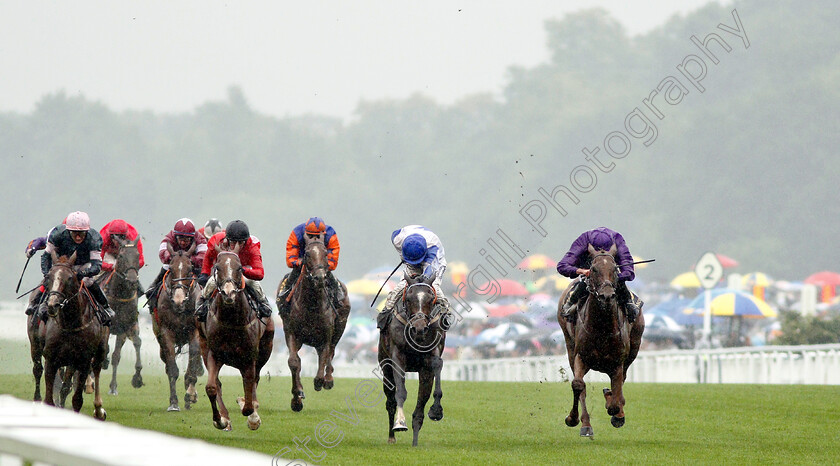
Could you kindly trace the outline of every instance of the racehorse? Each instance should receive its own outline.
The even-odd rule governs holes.
[[[231,427],[228,410],[223,403],[221,385],[218,376],[221,366],[228,365],[239,369],[243,379],[244,396],[238,399],[242,414],[248,417],[248,427],[255,431],[262,423],[258,414],[257,388],[260,378],[260,371],[269,358],[273,347],[274,325],[272,319],[260,320],[255,309],[256,303],[250,305],[245,290],[245,279],[238,253],[242,243],[238,243],[232,250],[220,249],[213,272],[217,288],[211,303],[206,322],[199,325],[199,338],[202,357],[208,372],[206,392],[211,404],[213,423],[216,428],[230,431]]]
[[[299,279],[291,291],[291,300],[288,313],[281,313],[286,343],[290,353],[288,363],[292,376],[292,392],[291,409],[297,412],[302,410],[305,396],[300,378],[301,362],[298,352],[304,344],[315,348],[318,355],[318,367],[314,382],[314,390],[319,391],[323,388],[329,390],[334,386],[332,361],[336,346],[343,334],[349,316],[350,306],[345,285],[339,282],[345,297],[337,310],[327,289],[329,267],[327,257],[327,251],[322,238],[306,240],[300,275]],[[279,297],[281,285],[278,290],[278,300],[283,299]]]
[[[76,372],[83,375],[76,377],[75,390],[72,402],[74,411],[79,412],[82,408],[85,377],[92,369],[94,377],[94,416],[102,421],[107,417],[102,405],[99,383],[100,370],[107,354],[109,333],[108,328],[101,325],[94,310],[93,299],[83,282],[79,281],[73,268],[76,257],[75,253],[69,257],[59,257],[52,251],[53,264],[45,280],[46,305],[49,317],[45,326],[43,353],[45,360],[45,404],[53,405],[54,383],[58,369],[63,366],[68,366],[68,372]]]
[[[403,406],[406,399],[405,372],[419,372],[419,386],[417,402],[412,418],[413,440],[412,445],[417,447],[419,434],[424,420],[424,410],[434,386],[434,402],[428,413],[430,419],[437,421],[443,418],[441,379],[441,372],[443,364],[442,356],[444,349],[447,325],[446,318],[439,312],[435,313],[437,297],[433,284],[434,278],[420,276],[413,278],[406,277],[407,285],[401,298],[396,305],[386,331],[380,333],[378,359],[383,378],[383,389],[386,396],[386,407],[389,417],[389,445],[396,442],[394,432],[407,430]]]
[[[195,386],[197,379],[203,372],[197,326],[194,315],[195,307],[200,291],[195,278],[190,257],[195,248],[195,244],[187,251],[175,251],[167,244],[171,259],[169,267],[162,282],[161,291],[158,295],[156,304],[153,308],[153,330],[160,347],[160,358],[164,363],[169,380],[170,396],[170,404],[166,411],[179,411],[178,398],[176,394],[176,383],[180,373],[175,358],[185,344],[189,344],[189,360],[184,380],[186,392],[184,398],[185,408],[189,409],[198,401]]]
[[[616,246],[612,246],[609,251],[596,251],[590,244],[589,249],[592,260],[587,286],[588,296],[580,302],[575,323],[568,322],[563,316],[562,308],[572,285],[562,294],[558,308],[558,321],[564,333],[570,365],[575,376],[572,382],[573,396],[573,406],[565,422],[567,426],[574,427],[582,421],[580,436],[592,438],[593,432],[585,402],[586,388],[583,378],[590,368],[610,376],[611,388],[603,390],[607,411],[611,418],[611,424],[618,429],[625,423],[623,387],[629,367],[638,354],[645,323],[641,312],[633,324],[629,323],[620,308],[615,290],[618,285],[618,266],[615,260]],[[579,419],[578,404],[580,403],[582,412]]]
[[[116,337],[115,346],[111,357],[112,373],[109,395],[117,395],[117,372],[121,357],[121,350],[127,338],[131,340],[134,346],[136,354],[135,371],[131,383],[134,388],[139,388],[144,384],[140,373],[142,368],[140,353],[141,342],[138,324],[138,291],[139,251],[137,247],[138,239],[131,241],[119,241],[119,251],[112,272],[101,277],[103,290],[115,315],[111,322],[110,330]]]

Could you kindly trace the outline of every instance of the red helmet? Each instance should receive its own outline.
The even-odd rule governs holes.
[[[80,211],[76,211],[69,214],[65,219],[65,223],[68,230],[75,231],[88,231],[90,228],[90,222],[88,214]]]
[[[317,217],[312,217],[306,222],[305,227],[305,232],[312,234],[318,234],[326,232],[326,224],[321,218]]]
[[[173,228],[173,231],[176,236],[183,236],[194,237],[196,232],[196,228],[191,220],[187,218],[182,218],[178,220]]]
[[[109,225],[108,232],[109,235],[128,235],[128,223],[121,219],[116,219]]]

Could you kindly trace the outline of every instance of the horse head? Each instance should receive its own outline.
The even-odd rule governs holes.
[[[318,287],[323,287],[329,271],[329,265],[327,255],[327,250],[322,237],[314,239],[306,239],[303,260],[303,265],[308,279],[313,280]]]
[[[233,305],[238,295],[245,288],[245,280],[241,263],[238,253],[241,248],[241,243],[236,243],[233,248],[217,246],[218,254],[216,263],[214,267],[214,274],[217,288],[224,304],[228,306]]]
[[[166,245],[171,257],[169,267],[169,271],[167,275],[167,287],[169,290],[169,296],[173,309],[178,312],[182,312],[189,299],[195,281],[191,262],[189,252],[179,251],[175,252],[169,244]]]
[[[618,274],[619,270],[615,260],[616,246],[612,245],[609,251],[597,250],[590,244],[588,249],[592,259],[592,263],[590,267],[589,284],[589,289],[591,293],[595,295],[600,305],[602,305],[617,298],[616,293],[616,288],[618,284]]]
[[[116,274],[125,280],[131,283],[136,283],[138,279],[140,256],[139,248],[137,246],[139,238],[129,241],[116,239],[119,245],[119,249],[116,262],[114,266],[114,270]]]
[[[425,335],[431,326],[432,322],[432,313],[437,300],[436,292],[433,285],[434,277],[427,277],[423,275],[419,275],[415,277],[406,277],[407,285],[403,292],[402,300],[407,314],[411,332],[415,332],[420,335]]]
[[[44,286],[47,294],[46,303],[49,315],[54,316],[77,296],[80,287],[80,283],[73,268],[76,258],[75,252],[70,256],[60,256],[59,257],[55,251],[51,252],[52,260],[52,266],[49,271],[45,280]]]

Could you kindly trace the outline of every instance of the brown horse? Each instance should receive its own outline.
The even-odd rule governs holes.
[[[190,256],[196,245],[194,243],[190,250],[176,252],[167,244],[171,259],[169,270],[166,272],[153,314],[153,330],[160,347],[160,358],[164,363],[169,380],[170,396],[170,404],[166,411],[180,411],[175,385],[180,374],[175,358],[185,344],[189,344],[189,360],[184,380],[186,392],[184,398],[185,408],[190,409],[192,404],[196,404],[197,396],[195,386],[197,379],[203,372],[197,326],[194,315],[195,305],[200,292],[193,271]]]
[[[242,414],[248,417],[248,427],[255,431],[262,423],[258,414],[257,388],[260,378],[260,371],[269,358],[273,347],[274,324],[271,319],[261,320],[248,301],[245,290],[245,279],[238,254],[241,244],[237,244],[232,251],[220,249],[213,272],[217,289],[211,303],[206,322],[199,324],[199,338],[202,356],[208,372],[206,391],[212,407],[214,426],[219,429],[232,430],[228,411],[223,402],[221,386],[218,376],[221,366],[228,365],[239,369],[243,379],[244,397],[238,399]]]
[[[134,388],[140,388],[143,384],[142,377],[140,373],[142,368],[140,353],[141,342],[138,324],[138,291],[139,251],[137,247],[138,240],[120,242],[116,262],[111,273],[101,277],[103,290],[115,315],[111,323],[110,330],[116,337],[115,346],[111,357],[112,371],[109,394],[117,396],[117,372],[121,357],[121,350],[127,338],[132,341],[136,353],[135,372],[131,383]]]
[[[575,376],[572,382],[573,396],[573,406],[565,422],[570,428],[582,423],[579,435],[592,438],[593,432],[585,402],[586,388],[583,378],[590,368],[607,374],[611,381],[611,388],[603,391],[606,402],[606,410],[611,416],[611,424],[618,429],[625,423],[623,387],[629,367],[638,354],[645,323],[641,312],[633,324],[629,323],[620,308],[615,290],[618,285],[618,267],[615,260],[616,246],[612,246],[609,251],[596,251],[590,244],[589,249],[592,259],[587,286],[588,297],[578,304],[576,323],[569,322],[562,316],[562,308],[571,286],[562,295],[558,309],[558,321],[564,333],[570,365]],[[581,406],[582,414],[578,418],[578,402]]]
[[[388,443],[396,443],[394,432],[407,430],[403,406],[407,396],[405,385],[405,372],[419,372],[419,386],[417,402],[412,418],[413,438],[412,446],[417,446],[419,434],[424,420],[424,410],[434,386],[434,402],[428,413],[430,419],[437,421],[443,418],[441,379],[441,372],[443,364],[442,356],[444,349],[447,324],[443,315],[434,313],[437,298],[433,284],[433,277],[427,277],[424,282],[421,276],[415,278],[406,277],[407,285],[402,297],[397,303],[386,332],[381,332],[378,351],[379,364],[383,377],[383,389],[386,396],[386,407],[389,417],[389,432]]]
[[[46,378],[45,403],[53,406],[54,384],[59,367],[68,366],[69,373],[88,374],[92,369],[94,376],[94,416],[103,421],[106,417],[106,413],[102,406],[99,384],[100,370],[107,354],[109,332],[107,327],[101,326],[94,309],[92,299],[83,282],[79,281],[73,268],[76,257],[75,253],[69,257],[59,257],[53,252],[53,264],[45,280],[46,305],[49,317],[45,326],[43,354],[45,359],[45,374]],[[74,395],[72,401],[74,411],[79,412],[82,407],[85,376],[77,376]]]
[[[300,378],[301,362],[298,352],[304,344],[315,348],[319,358],[318,368],[314,381],[314,390],[319,391],[323,388],[329,390],[334,386],[332,361],[336,346],[343,334],[350,311],[350,305],[345,285],[339,282],[345,296],[340,307],[336,309],[327,289],[329,267],[327,259],[327,251],[322,238],[306,240],[300,276],[292,291],[290,309],[287,314],[281,314],[286,343],[290,353],[288,363],[292,376],[292,394],[291,407],[293,411],[301,411],[303,407],[304,392]]]

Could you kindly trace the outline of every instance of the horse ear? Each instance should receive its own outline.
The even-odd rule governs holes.
[[[174,256],[175,254],[175,252],[171,244],[167,242],[166,245],[167,252],[171,255],[169,256]]]
[[[191,256],[194,252],[196,250],[197,244],[194,240],[192,244],[190,247],[187,251],[187,256]]]
[[[77,253],[74,251],[72,255],[69,257],[68,262],[71,265],[75,264]]]
[[[243,244],[244,243],[236,243],[232,250],[232,252],[238,255],[239,252]]]
[[[610,248],[608,252],[610,255],[615,256],[615,254],[617,250],[617,248],[615,244],[613,244]]]
[[[597,253],[596,249],[590,244],[588,246],[588,252],[592,255],[596,255]]]
[[[57,263],[59,259],[59,257],[56,251],[54,250],[50,252],[50,253],[52,261],[53,264]]]

